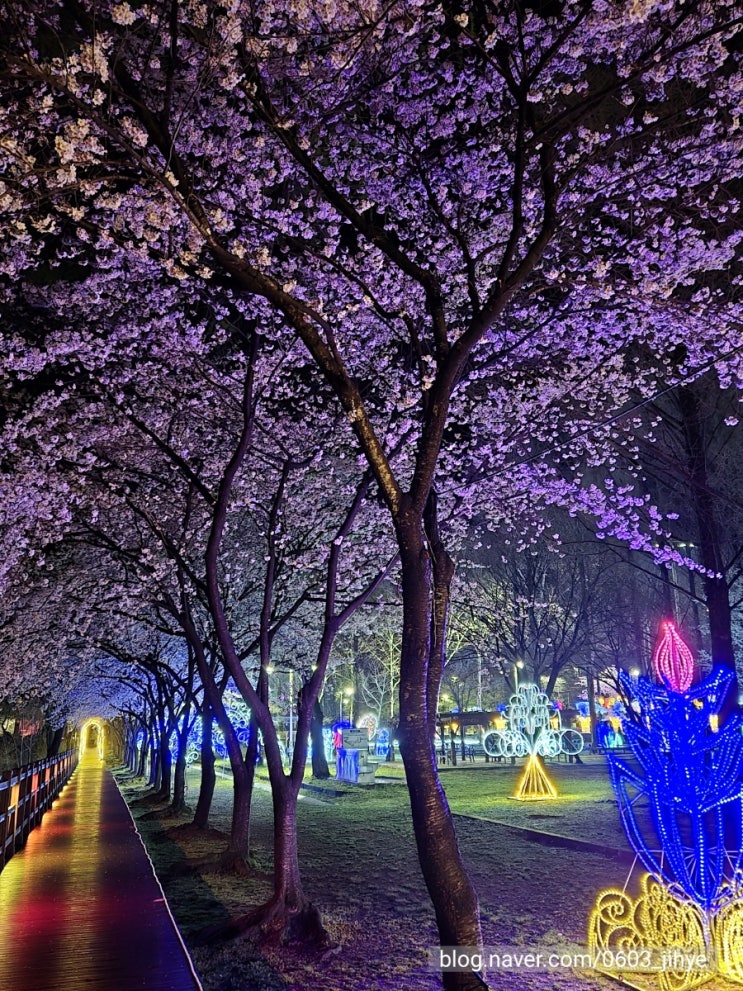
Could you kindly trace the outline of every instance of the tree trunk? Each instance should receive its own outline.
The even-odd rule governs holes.
[[[315,699],[313,707],[310,731],[312,743],[312,774],[314,778],[326,780],[330,777],[330,773],[325,753],[325,748],[323,736],[323,714],[322,707],[318,699]]]
[[[250,828],[250,820],[255,767],[249,768],[245,760],[231,765],[233,777],[233,804],[230,833],[227,849],[221,859],[224,866],[232,866],[241,873],[245,870],[249,856]]]
[[[150,764],[148,782],[148,786],[158,790],[161,782],[161,771],[158,744],[153,736],[150,741],[149,751],[150,757]]]
[[[274,872],[273,893],[269,901],[240,918],[214,930],[220,937],[237,935],[248,930],[258,930],[262,940],[269,944],[286,943],[299,943],[322,949],[328,946],[328,936],[323,926],[319,911],[303,892],[298,855],[296,811],[299,786],[281,773],[272,782],[274,825]]]
[[[438,776],[430,713],[435,711],[436,699],[428,696],[434,690],[435,672],[431,678],[431,651],[440,646],[431,642],[431,632],[435,625],[442,629],[440,616],[437,624],[432,623],[435,613],[445,608],[441,595],[443,587],[437,589],[437,599],[434,603],[432,573],[421,522],[411,515],[410,519],[398,518],[397,523],[402,568],[403,632],[401,664],[399,741],[407,778],[414,832],[422,873],[434,907],[441,946],[481,947],[478,899],[460,854],[450,810]],[[444,987],[449,991],[473,991],[487,986],[478,974],[469,972],[443,974]]]
[[[181,812],[185,809],[185,803],[186,767],[187,767],[185,747],[181,748],[179,741],[179,750],[175,763],[173,779],[173,794],[170,806],[170,813],[177,814]]]
[[[170,800],[172,780],[172,755],[168,743],[167,736],[163,734],[158,750],[159,782],[156,788],[156,797],[165,801]]]
[[[47,756],[52,757],[57,755],[64,735],[64,726],[62,726],[53,731],[48,738],[47,749]]]
[[[216,783],[215,762],[213,748],[213,712],[205,701],[202,717],[201,772],[199,795],[193,820],[194,825],[201,829],[207,829],[210,811]]]
[[[735,670],[731,608],[722,550],[722,538],[719,527],[713,493],[707,474],[705,436],[699,397],[693,387],[681,387],[679,391],[679,405],[683,419],[684,436],[688,460],[688,467],[691,484],[689,488],[697,524],[700,544],[700,562],[710,573],[703,578],[709,621],[712,660],[714,664]],[[735,692],[737,703],[737,683],[730,692]]]
[[[149,751],[148,738],[146,731],[142,742],[142,746],[137,756],[136,775],[139,778],[144,778],[146,774],[147,755]]]
[[[590,739],[592,748],[595,748],[597,743],[596,724],[595,687],[595,680],[593,668],[586,669],[587,685],[587,696],[589,711],[589,715]]]

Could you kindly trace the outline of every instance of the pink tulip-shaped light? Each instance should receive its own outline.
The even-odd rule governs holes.
[[[679,693],[687,691],[692,682],[694,674],[694,660],[691,652],[672,621],[664,621],[661,625],[661,633],[653,655],[653,667],[659,680],[672,690]]]

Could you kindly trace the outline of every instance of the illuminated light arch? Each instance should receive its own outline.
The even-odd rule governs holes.
[[[106,721],[98,717],[92,717],[84,721],[80,728],[80,737],[79,750],[80,758],[90,754],[90,750],[96,750],[99,761],[105,759],[107,744],[107,734],[111,731]],[[92,731],[95,731],[95,743],[91,745],[91,737]]]
[[[666,619],[661,625],[661,632],[652,657],[653,669],[659,681],[674,692],[683,693],[689,689],[693,680],[695,668],[693,655],[681,636],[674,622]]]

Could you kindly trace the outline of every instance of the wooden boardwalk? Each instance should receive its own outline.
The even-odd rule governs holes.
[[[29,837],[26,846],[11,859],[0,874],[0,991],[201,991],[199,983],[127,807],[110,772],[100,763],[94,750],[89,750],[53,807]]]

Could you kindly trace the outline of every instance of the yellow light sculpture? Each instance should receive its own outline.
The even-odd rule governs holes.
[[[641,876],[639,897],[635,898],[617,889],[607,889],[599,894],[589,920],[588,943],[597,969],[616,976],[617,972],[610,967],[611,961],[633,950],[652,951],[653,970],[657,972],[657,985],[664,991],[689,991],[718,975],[733,983],[743,985],[743,901],[729,886],[721,896],[722,906],[707,914],[694,902],[678,897],[649,874]],[[643,986],[643,973],[634,973],[632,979],[634,986]],[[675,958],[673,950],[683,951]]]
[[[529,756],[512,798],[522,801],[530,801],[552,799],[559,797],[557,790],[547,775],[537,754],[533,753]]]
[[[714,950],[716,967],[719,973],[732,982],[743,985],[743,900],[737,899],[722,907],[712,920],[712,943]]]
[[[511,699],[508,708],[508,721],[510,729],[501,734],[504,745],[501,749],[503,756],[527,756],[527,761],[512,798],[521,801],[536,801],[558,798],[557,790],[547,776],[539,757],[547,756],[554,757],[561,751],[563,732],[559,729],[560,723],[559,712],[553,713],[549,698],[537,685],[522,683]],[[550,724],[554,714],[558,729],[553,729]]]

